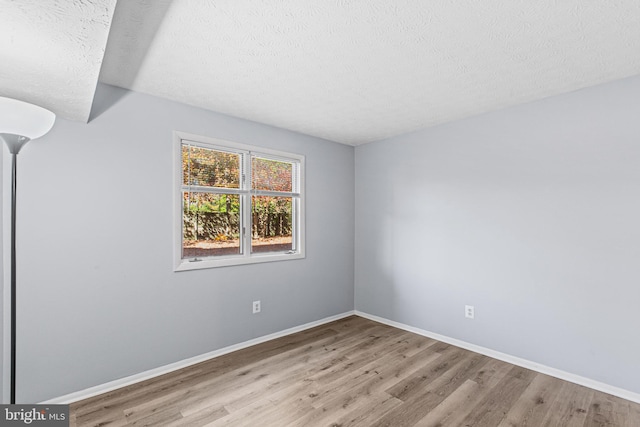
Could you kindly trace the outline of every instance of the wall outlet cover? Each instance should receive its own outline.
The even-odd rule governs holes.
[[[473,319],[474,317],[474,306],[469,305],[465,305],[465,317],[468,318]]]

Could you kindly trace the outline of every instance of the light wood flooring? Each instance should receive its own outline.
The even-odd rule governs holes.
[[[354,316],[248,348],[168,374],[71,405],[71,426],[333,426],[475,426],[503,427],[508,426],[599,426],[640,427],[640,405],[411,333]]]

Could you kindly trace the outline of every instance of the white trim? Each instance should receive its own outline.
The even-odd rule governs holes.
[[[355,310],[355,315],[374,321],[430,338],[490,357],[560,379],[619,397],[633,402],[640,403],[640,394],[581,376],[534,362],[529,360],[503,353],[487,348],[418,328],[359,311]]]
[[[233,141],[193,134],[181,131],[174,131],[174,140],[187,140],[192,145],[197,145],[202,148],[207,148],[216,147],[224,151],[233,152],[236,150],[251,152],[258,154],[269,155],[265,158],[271,158],[283,160],[285,159],[298,158],[303,159],[304,155],[295,154],[254,145],[245,144]]]
[[[306,258],[302,250],[297,252],[289,254],[287,253],[254,253],[249,257],[245,257],[241,255],[234,255],[203,258],[197,261],[186,259],[182,260],[180,264],[174,268],[174,272],[188,271],[192,270],[231,266],[252,264],[268,262],[285,261]]]
[[[443,342],[538,372],[573,383],[616,396],[633,402],[640,403],[640,394],[564,371],[463,341],[359,311],[354,310],[267,335],[197,356],[99,385],[41,402],[43,404],[68,404],[121,388],[184,368],[236,351],[252,346],[299,332],[354,315],[361,317]]]
[[[331,316],[315,321],[243,342],[187,359],[112,381],[42,402],[40,404],[68,404],[105,393],[181,369],[239,350],[319,326],[354,315],[355,311],[349,311],[337,315]]]

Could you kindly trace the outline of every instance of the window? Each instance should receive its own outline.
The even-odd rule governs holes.
[[[176,271],[251,263],[304,258],[304,219],[303,180],[304,156],[176,132],[176,191],[175,267]]]

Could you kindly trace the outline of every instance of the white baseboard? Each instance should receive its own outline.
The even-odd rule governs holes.
[[[245,348],[299,332],[337,320],[356,314],[353,310],[341,314],[332,316],[319,320],[260,337],[187,359],[112,381],[42,402],[42,404],[68,404],[85,399],[162,375]]]
[[[619,397],[633,402],[640,403],[640,394],[574,374],[514,356],[456,339],[366,313],[355,310],[336,315],[230,346],[217,350],[150,370],[72,393],[42,402],[44,404],[68,404],[162,375],[245,348],[299,332],[337,320],[356,314],[355,315],[443,342],[481,354],[538,372]]]
[[[459,340],[390,320],[356,310],[355,315],[365,318],[397,328],[411,332],[468,350],[500,360],[560,379],[619,397],[633,402],[640,403],[640,394],[574,374],[547,366],[531,361]]]

